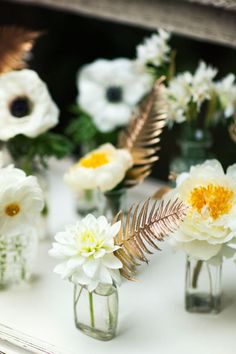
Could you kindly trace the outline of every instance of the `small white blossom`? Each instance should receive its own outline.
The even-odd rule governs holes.
[[[133,164],[132,155],[125,149],[116,149],[112,144],[105,144],[89,153],[79,160],[76,164],[71,167],[64,177],[65,182],[76,192],[78,192],[82,189],[100,189],[102,192],[111,190],[114,188],[124,179],[126,172]]]
[[[77,101],[81,108],[90,115],[97,129],[102,132],[109,132],[119,127],[125,126],[130,121],[133,110],[137,104],[150,90],[153,83],[153,79],[151,75],[147,73],[142,73],[138,71],[133,61],[123,58],[119,58],[114,60],[99,59],[90,64],[84,66],[78,71],[77,85],[79,92]]]
[[[0,110],[1,114],[0,125],[0,140],[7,141],[17,135],[22,134],[28,137],[33,138],[43,133],[54,126],[58,123],[59,110],[53,101],[49,93],[46,85],[39,77],[36,72],[26,69],[18,71],[14,71],[0,75]]]
[[[192,88],[191,93],[192,91],[192,96],[193,102],[197,103],[196,104],[199,109],[201,105],[204,101],[212,99],[211,98],[214,90],[214,85],[213,80],[217,74],[217,70],[209,65],[209,66],[204,62],[200,62],[200,63],[194,75],[193,74],[193,79],[191,84]]]
[[[103,215],[97,218],[90,214],[75,225],[66,227],[64,231],[57,233],[55,237],[56,242],[53,243],[53,247],[49,252],[51,255],[64,261],[55,267],[54,272],[60,274],[62,278],[70,280],[76,284],[86,285],[89,291],[93,291],[101,283],[111,284],[114,282],[120,283],[120,276],[119,269],[123,267],[121,261],[113,254],[119,247],[114,244],[114,238],[118,233],[121,226],[120,221],[112,225],[107,220]]]
[[[162,66],[165,62],[169,61],[169,57],[171,48],[168,44],[170,38],[170,34],[164,30],[160,29],[157,33],[153,34],[149,37],[144,39],[144,42],[136,47],[136,54],[137,58],[136,60],[137,66],[144,69],[147,64],[152,64],[158,67]]]
[[[226,118],[230,117],[234,114],[236,106],[236,92],[235,75],[231,73],[226,76],[226,77],[219,81],[215,84],[216,93],[219,99],[221,105],[224,111],[224,115]]]

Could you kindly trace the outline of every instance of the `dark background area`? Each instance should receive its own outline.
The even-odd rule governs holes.
[[[61,112],[60,124],[55,130],[63,131],[70,118],[69,106],[74,103],[77,94],[75,81],[78,68],[82,65],[98,58],[109,58],[124,57],[133,58],[135,54],[135,46],[142,41],[143,37],[150,35],[152,31],[137,27],[95,19],[68,12],[57,11],[53,9],[18,4],[0,0],[0,25],[12,24],[21,25],[33,29],[46,31],[44,35],[39,39],[34,49],[30,67],[38,72],[41,78],[47,82],[50,91],[54,99],[60,108]],[[230,48],[173,35],[170,45],[177,50],[177,71],[194,70],[201,58],[219,69],[218,79],[230,72],[236,73],[236,51]],[[157,178],[166,179],[168,175],[169,160],[177,151],[176,141],[181,127],[176,126],[173,130],[166,129],[163,135],[161,157],[153,173]],[[230,140],[226,126],[213,130],[214,138],[213,152],[225,165],[236,162],[236,146]]]

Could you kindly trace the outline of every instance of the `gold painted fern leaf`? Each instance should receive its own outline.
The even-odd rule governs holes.
[[[138,113],[134,114],[128,127],[120,134],[118,144],[119,148],[124,148],[129,150],[133,158],[134,164],[132,168],[128,170],[124,180],[124,185],[127,187],[131,187],[140,183],[150,174],[154,163],[158,160],[157,151],[160,149],[158,145],[160,139],[160,135],[165,124],[165,121],[167,117],[167,111],[163,93],[164,87],[163,83],[164,77],[160,78],[162,79],[157,80],[151,92],[141,105]]]
[[[26,60],[27,53],[29,53],[33,46],[35,41],[40,34],[39,32],[33,31],[28,30],[20,27],[12,26],[5,26],[0,28],[0,73],[3,73],[19,69],[26,67],[26,63],[25,58]]]
[[[163,241],[164,237],[176,230],[180,223],[186,215],[187,208],[181,201],[177,200],[165,202],[163,201],[157,205],[157,201],[150,208],[150,200],[146,200],[142,206],[139,204],[130,208],[125,219],[123,212],[118,213],[113,222],[121,221],[121,227],[119,232],[115,239],[115,244],[121,247],[115,252],[115,256],[120,259],[124,267],[120,269],[121,275],[129,280],[134,280],[134,276],[136,272],[136,266],[140,265],[140,262],[144,262],[148,263],[147,254],[152,254],[151,249],[158,250],[157,241]]]

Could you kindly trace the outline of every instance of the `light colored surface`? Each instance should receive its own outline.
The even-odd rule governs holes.
[[[223,270],[224,308],[220,315],[196,315],[187,313],[184,309],[184,287],[185,259],[182,253],[172,253],[167,243],[162,245],[163,251],[153,256],[149,266],[145,266],[140,269],[140,281],[135,283],[125,282],[119,290],[120,305],[119,316],[119,325],[117,337],[109,342],[100,342],[83,335],[74,327],[72,303],[73,299],[73,287],[69,282],[63,281],[52,271],[56,261],[48,256],[49,243],[41,244],[34,280],[29,285],[0,293],[0,304],[1,322],[28,334],[49,342],[64,349],[65,354],[96,354],[210,354],[235,354],[236,308],[236,268],[230,261],[224,264]],[[73,212],[73,206],[70,193],[63,185],[60,178],[63,169],[57,165],[54,177],[50,178],[52,203],[54,207],[51,211],[51,231],[54,232],[62,228],[63,224],[74,220],[76,216]],[[145,194],[149,195],[157,188],[155,183],[139,187],[136,191],[132,191],[133,199],[141,199]],[[21,351],[12,351],[7,350],[6,354],[21,354]],[[3,347],[0,343],[0,351]]]
[[[33,5],[48,6],[60,10],[77,12],[86,15],[106,19],[113,21],[126,23],[147,28],[154,29],[157,27],[161,27],[179,34],[199,39],[225,44],[229,46],[236,47],[236,25],[235,0],[182,0],[180,1],[174,0],[85,0],[12,0],[11,1]]]

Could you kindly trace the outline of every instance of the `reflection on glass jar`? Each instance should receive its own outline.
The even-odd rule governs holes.
[[[22,234],[10,235],[0,235],[0,287],[4,288],[11,285],[23,283],[29,280],[32,272],[32,268],[33,264],[36,254],[38,242],[37,235],[35,231],[31,229]]]
[[[76,327],[86,334],[96,339],[107,341],[112,339],[116,334],[118,315],[118,295],[116,286],[108,284],[99,284],[95,291],[89,292],[86,286],[76,285],[74,289],[74,315]]]

